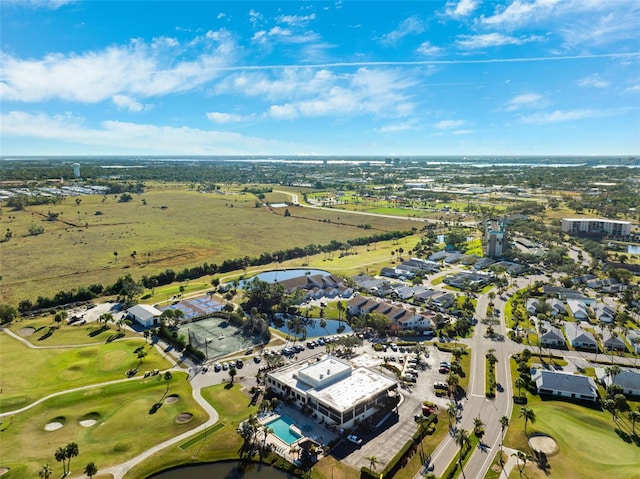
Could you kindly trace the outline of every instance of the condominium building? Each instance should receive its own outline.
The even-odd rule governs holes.
[[[569,234],[576,235],[605,235],[617,237],[622,237],[629,236],[631,232],[631,223],[627,221],[591,218],[562,218],[562,231]]]
[[[503,256],[507,247],[507,232],[504,224],[502,221],[494,220],[487,220],[485,227],[485,233],[483,237],[483,248],[485,256],[491,258],[499,258]]]

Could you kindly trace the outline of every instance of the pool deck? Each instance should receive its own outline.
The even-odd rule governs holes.
[[[300,438],[289,445],[271,432],[267,437],[266,442],[272,445],[274,451],[288,460],[293,461],[295,458],[292,453],[295,450],[298,443],[306,438],[312,439],[324,446],[338,437],[336,433],[329,430],[323,425],[318,424],[316,420],[302,413],[298,410],[290,407],[283,407],[277,412],[260,413],[257,418],[262,426],[284,415],[289,417],[294,421],[294,425],[291,426],[296,433],[300,434]],[[311,426],[310,430],[305,430],[305,426]]]

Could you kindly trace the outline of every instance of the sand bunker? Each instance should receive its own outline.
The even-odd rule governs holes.
[[[7,467],[0,467],[0,476],[1,476],[9,472],[10,469]]]
[[[63,427],[63,424],[60,422],[51,422],[45,425],[45,430],[48,431],[54,431],[59,429]]]
[[[98,422],[94,419],[85,419],[87,420],[83,420],[79,421],[79,424],[84,427],[90,427],[96,424]]]
[[[182,413],[176,416],[176,422],[180,424],[186,423],[192,420],[194,416],[190,413]]]
[[[543,453],[547,455],[554,454],[557,450],[557,445],[555,440],[549,436],[541,434],[539,434],[530,437],[528,442],[532,449]]]
[[[175,394],[167,397],[166,398],[164,402],[166,403],[164,404],[175,404],[179,399],[179,395]]]
[[[35,328],[31,327],[26,327],[18,330],[17,332],[20,336],[25,337],[29,336],[35,333]]]

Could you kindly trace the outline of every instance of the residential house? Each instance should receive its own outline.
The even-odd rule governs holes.
[[[582,329],[579,324],[575,323],[571,324],[566,324],[565,331],[570,343],[574,348],[583,349],[594,351],[597,350],[597,342],[594,336],[589,332]]]
[[[616,375],[608,375],[606,368],[595,368],[596,378],[606,387],[615,384],[621,387],[623,394],[630,396],[640,396],[640,372],[629,368],[622,368],[620,373]]]
[[[569,300],[569,299],[578,300],[586,304],[591,304],[595,302],[596,299],[590,298],[581,292],[576,290],[567,288],[550,285],[543,285],[543,293],[548,296],[555,297],[560,299]]]
[[[561,329],[555,326],[550,323],[545,321],[541,321],[538,325],[538,329],[539,341],[543,347],[564,348],[566,344],[564,335]]]
[[[527,298],[526,304],[526,308],[527,312],[531,315],[536,315],[540,309],[540,301],[536,298]]]
[[[594,402],[598,400],[598,392],[597,387],[593,379],[587,376],[576,374],[539,369],[532,375],[532,379],[536,384],[537,392],[541,395],[548,395],[556,397],[564,397]]]
[[[596,319],[604,323],[612,323],[617,312],[610,306],[604,303],[597,302],[593,307],[593,309]]]
[[[567,315],[567,310],[564,302],[558,299],[554,298],[550,298],[545,301],[550,307],[549,314],[550,316],[554,317],[558,315],[565,316]]]
[[[615,351],[622,351],[626,350],[626,345],[623,339],[616,334],[611,332],[609,329],[604,329],[602,335],[603,347],[608,350]]]
[[[631,346],[631,351],[637,354],[640,354],[640,330],[629,330],[626,336],[627,340]]]
[[[572,299],[567,300],[567,304],[572,315],[576,319],[583,320],[587,320],[589,316],[589,312],[586,304],[580,300]]]

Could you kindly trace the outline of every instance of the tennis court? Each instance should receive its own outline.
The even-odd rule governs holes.
[[[208,359],[212,359],[226,355],[237,351],[244,350],[251,346],[255,346],[257,338],[242,335],[240,329],[230,324],[223,318],[212,317],[200,320],[189,323],[185,323],[179,326],[179,334],[184,335],[192,345],[204,353]]]

